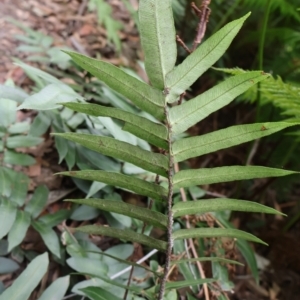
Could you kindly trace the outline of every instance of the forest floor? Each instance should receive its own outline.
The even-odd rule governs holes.
[[[29,54],[25,52],[20,52],[17,48],[20,43],[13,37],[17,34],[24,34],[23,30],[8,21],[6,17],[11,17],[32,29],[40,31],[54,39],[54,47],[68,46],[78,52],[95,57],[97,54],[116,65],[131,67],[136,69],[136,61],[142,58],[137,30],[121,0],[109,0],[113,8],[114,18],[120,21],[124,26],[119,33],[122,44],[122,51],[120,55],[116,53],[107,39],[105,28],[98,25],[96,13],[88,11],[88,1],[66,0],[56,0],[52,1],[40,0],[0,0],[0,53],[1,57],[0,70],[0,84],[11,78],[16,84],[29,92],[31,91],[32,83],[21,68],[13,64],[13,58],[18,58],[25,62]],[[284,220],[280,217],[267,218],[267,226],[253,232],[270,244],[265,250],[260,247],[255,250],[259,255],[259,262],[262,269],[260,278],[262,283],[257,286],[246,268],[237,269],[233,277],[236,287],[233,299],[244,300],[262,300],[266,299],[275,300],[287,300],[300,299],[300,241],[299,226],[285,233],[280,232]],[[72,187],[65,188],[63,179],[52,174],[64,170],[64,165],[58,165],[58,156],[52,139],[49,134],[45,138],[44,144],[31,151],[31,155],[36,157],[36,164],[22,170],[31,178],[30,193],[38,184],[46,184],[50,191],[49,206],[51,203],[51,210],[59,210],[65,195],[72,191]],[[300,195],[300,190],[294,189],[289,196],[289,201],[280,206],[276,200],[276,192],[270,187],[265,195],[270,198],[276,209],[286,212],[292,209],[296,204]],[[24,240],[24,246],[37,250],[44,248],[42,240],[31,229]],[[239,214],[234,217],[233,222],[238,227],[244,226],[246,222],[243,215]],[[221,151],[221,157],[210,158],[223,161],[238,154]],[[23,111],[18,114],[18,119],[34,118],[35,114],[27,111]],[[138,0],[131,0],[132,6],[137,7]],[[226,194],[226,190],[211,190],[211,191]],[[5,281],[5,276],[0,276],[0,279]],[[246,108],[240,107],[241,112]],[[264,182],[258,183],[261,187]],[[197,132],[197,127],[193,130]]]

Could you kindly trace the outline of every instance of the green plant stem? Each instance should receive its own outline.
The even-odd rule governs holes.
[[[163,300],[164,296],[165,289],[165,285],[167,280],[170,268],[171,257],[173,246],[172,232],[173,222],[172,206],[173,202],[173,182],[174,162],[172,150],[172,131],[168,116],[168,110],[166,105],[165,109],[165,113],[167,122],[168,132],[168,153],[169,157],[168,180],[168,187],[167,210],[168,219],[167,230],[167,241],[166,260],[164,269],[164,273],[163,277],[161,281],[159,293],[158,300]]]

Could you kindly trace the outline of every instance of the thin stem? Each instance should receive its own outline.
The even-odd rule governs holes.
[[[172,232],[173,220],[172,208],[173,198],[173,174],[174,162],[172,150],[172,129],[169,121],[168,114],[168,109],[166,105],[165,110],[165,114],[167,122],[168,132],[168,154],[169,158],[168,177],[168,187],[167,210],[168,221],[167,226],[167,240],[166,259],[163,278],[162,278],[159,291],[158,300],[163,300],[165,289],[165,285],[168,277],[170,266],[171,257],[173,246]]]

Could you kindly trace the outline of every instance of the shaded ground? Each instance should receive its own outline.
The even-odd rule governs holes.
[[[133,23],[128,13],[122,4],[121,0],[110,0],[114,10],[114,16],[124,24],[124,28],[120,33],[123,50],[121,56],[115,54],[113,47],[107,42],[106,31],[103,27],[97,25],[97,18],[96,14],[87,10],[87,1],[65,0],[48,1],[44,0],[29,0],[25,1],[11,0],[0,0],[0,53],[1,57],[0,70],[0,83],[12,77],[17,85],[30,89],[30,82],[21,69],[13,65],[11,57],[16,57],[23,59],[27,57],[26,53],[22,53],[17,50],[18,42],[12,37],[16,34],[22,34],[22,30],[4,19],[9,16],[23,23],[30,28],[38,30],[54,38],[54,46],[67,46],[79,52],[93,56],[99,53],[106,59],[118,65],[135,66],[135,60],[141,57],[138,35]],[[248,270],[244,268],[237,270],[235,278],[236,286],[236,293],[232,298],[241,300],[280,299],[292,300],[300,298],[300,256],[298,255],[300,247],[300,231],[298,227],[294,228],[291,232],[278,234],[278,229],[282,228],[283,220],[271,217],[264,232],[258,232],[259,236],[270,244],[270,248],[258,249],[259,253],[271,265],[261,273],[261,287],[257,286],[248,274]],[[49,135],[44,144],[33,153],[37,159],[37,164],[25,170],[32,180],[31,191],[37,184],[45,183],[52,192],[49,202],[53,211],[59,209],[61,204],[52,205],[72,191],[72,187],[68,188],[62,188],[62,178],[51,176],[56,172],[64,169],[57,164],[57,156],[51,139]],[[34,236],[34,232],[29,231],[23,246],[33,249],[44,247],[40,239]],[[217,160],[221,162],[230,157],[238,158],[239,153],[221,154],[217,157],[208,158],[207,164]],[[300,190],[295,189],[290,197],[290,201],[288,205],[276,208],[283,210],[289,205],[293,206],[299,200]],[[277,204],[276,197],[271,189],[268,196],[273,199],[270,203]],[[238,228],[243,216],[239,215],[234,221]],[[30,117],[34,119],[34,114],[29,112],[25,115],[20,114],[20,118]],[[226,190],[219,189],[211,192],[226,193]],[[132,4],[136,7],[138,1],[134,0]],[[13,280],[10,276],[5,280]],[[198,132],[197,127],[193,131]]]

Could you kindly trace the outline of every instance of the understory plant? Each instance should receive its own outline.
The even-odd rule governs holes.
[[[139,6],[139,26],[145,58],[145,67],[151,85],[141,81],[109,63],[90,58],[74,52],[67,52],[77,64],[132,102],[144,112],[144,116],[139,116],[125,110],[92,104],[70,102],[62,104],[73,110],[93,116],[104,116],[119,120],[123,125],[123,129],[150,143],[153,147],[151,151],[142,149],[138,146],[111,137],[74,133],[58,133],[54,135],[77,143],[94,151],[128,162],[156,175],[154,181],[145,180],[131,175],[100,170],[84,170],[59,173],[81,179],[97,181],[120,187],[164,204],[166,210],[160,212],[152,210],[150,205],[146,208],[110,199],[78,199],[69,201],[89,205],[103,210],[126,215],[165,230],[167,234],[161,238],[150,236],[143,231],[137,232],[130,230],[97,225],[86,225],[76,229],[81,232],[110,236],[137,243],[165,252],[165,262],[162,274],[154,274],[155,286],[147,290],[133,290],[135,294],[144,296],[150,299],[163,299],[166,290],[173,290],[173,299],[177,299],[175,290],[185,287],[203,285],[205,294],[218,288],[222,283],[220,278],[204,278],[203,270],[199,269],[197,279],[187,278],[183,281],[169,282],[168,277],[172,266],[203,259],[195,253],[194,258],[184,259],[179,255],[172,260],[172,252],[178,241],[194,239],[200,241],[207,238],[220,239],[221,237],[265,243],[247,232],[231,228],[227,228],[215,219],[213,214],[209,214],[215,222],[210,226],[198,225],[185,227],[181,217],[199,214],[222,212],[227,210],[276,213],[274,209],[246,200],[222,198],[188,201],[179,201],[173,195],[179,191],[184,195],[186,188],[202,185],[220,183],[241,180],[289,175],[297,172],[259,166],[227,166],[212,168],[188,169],[180,170],[179,164],[191,158],[203,155],[263,137],[298,123],[288,122],[274,122],[237,125],[199,136],[183,138],[182,134],[189,128],[229,103],[239,95],[257,83],[268,78],[269,74],[262,71],[249,71],[229,78],[205,92],[188,101],[184,101],[184,94],[199,77],[218,60],[227,49],[249,14],[226,25],[197,48],[181,63],[176,66],[177,52],[174,23],[170,1],[147,1],[141,0]],[[208,259],[217,259],[215,254]],[[195,39],[196,44],[201,42]]]

